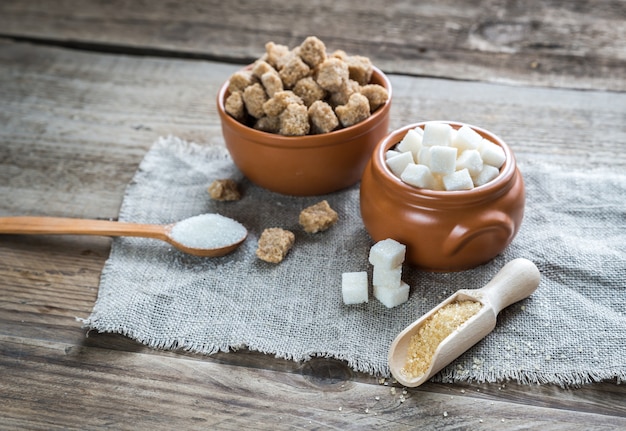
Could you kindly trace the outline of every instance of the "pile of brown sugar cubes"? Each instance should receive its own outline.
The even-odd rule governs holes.
[[[225,102],[225,109],[228,114],[239,121],[261,131],[289,136],[297,136],[326,133],[357,124],[367,118],[389,98],[388,91],[383,86],[370,83],[374,67],[368,57],[355,55],[351,56],[340,50],[328,54],[324,43],[315,36],[309,36],[297,47],[290,49],[284,45],[268,42],[265,47],[266,51],[251,67],[234,73],[230,78],[228,90],[229,94]]]

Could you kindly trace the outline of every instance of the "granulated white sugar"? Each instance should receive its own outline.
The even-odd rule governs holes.
[[[247,234],[247,230],[243,225],[236,221],[218,214],[202,214],[181,221],[175,224],[170,233],[170,237],[184,246],[192,248],[205,249],[213,249],[228,246],[236,243],[242,240]]]

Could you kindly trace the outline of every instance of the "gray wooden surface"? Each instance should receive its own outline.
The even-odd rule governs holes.
[[[116,219],[125,189],[147,149],[160,136],[171,134],[205,145],[224,145],[214,102],[218,87],[232,72],[261,53],[267,40],[294,45],[312,33],[329,45],[369,56],[390,75],[394,90],[391,128],[426,119],[452,119],[484,126],[506,139],[522,163],[536,160],[579,169],[586,167],[626,168],[626,138],[625,1],[503,3],[498,1],[392,2],[288,2],[90,2],[2,1],[0,7],[0,215],[43,215]],[[577,388],[520,385],[515,383],[449,385],[429,383],[402,396],[403,387],[352,372],[342,362],[319,359],[300,364],[246,351],[202,357],[182,353],[154,351],[117,335],[85,334],[76,318],[87,318],[96,299],[100,272],[111,248],[108,237],[0,236],[0,429],[415,429],[626,429],[625,385],[610,381]]]

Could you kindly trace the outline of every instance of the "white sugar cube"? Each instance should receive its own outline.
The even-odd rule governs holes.
[[[416,161],[419,153],[419,152],[422,147],[422,136],[413,129],[409,129],[406,134],[400,143],[396,146],[396,150],[402,152],[411,152]]]
[[[342,296],[344,304],[348,305],[368,302],[368,275],[366,271],[360,272],[350,272],[342,274]]]
[[[422,142],[424,146],[433,146],[437,145],[442,146],[449,146],[451,142],[452,134],[452,128],[449,124],[436,122],[427,122],[424,127],[424,131],[423,135]]]
[[[427,166],[419,164],[409,164],[401,174],[401,179],[406,183],[415,187],[431,189],[435,186],[435,179],[429,168]]]
[[[384,305],[388,308],[392,308],[401,304],[407,301],[409,297],[409,291],[410,289],[408,284],[403,281],[399,287],[390,287],[378,286],[374,285],[373,290],[374,297],[376,298]]]
[[[480,144],[479,149],[480,154],[483,160],[483,163],[499,168],[503,165],[506,157],[503,149],[498,145],[486,139],[483,139]]]
[[[467,126],[463,126],[458,129],[452,141],[451,145],[459,149],[459,151],[463,151],[467,149],[477,149],[482,140],[483,139],[481,135],[471,128]]]
[[[433,185],[432,190],[438,191],[442,191],[446,189],[445,188],[443,181],[443,176],[439,174],[433,175],[434,180],[434,184]]]
[[[443,180],[446,191],[461,190],[471,190],[474,186],[473,181],[467,169],[461,169],[463,170],[456,171],[451,174],[443,176]]]
[[[429,166],[432,173],[447,175],[452,173],[455,171],[457,154],[457,148],[437,145],[430,148],[430,161]]]
[[[407,152],[405,153],[401,153],[386,160],[386,162],[391,171],[398,177],[400,177],[402,173],[408,164],[414,162],[412,153]]]
[[[383,269],[391,269],[399,266],[404,262],[406,250],[406,246],[390,238],[382,240],[373,245],[370,250],[369,257],[369,262],[376,267],[379,267]]]
[[[387,150],[385,153],[385,158],[386,160],[394,156],[401,154],[401,152],[396,150]]]
[[[474,186],[478,187],[487,183],[491,181],[497,177],[500,173],[499,169],[493,166],[485,164],[483,168],[479,174],[473,177]]]
[[[373,285],[377,286],[386,287],[392,287],[399,288],[402,282],[401,280],[402,270],[402,263],[396,267],[390,269],[382,268],[379,266],[373,266]]]
[[[417,128],[416,126],[414,130],[422,137],[424,132],[422,128],[418,126]]]
[[[418,154],[418,156],[416,162],[421,165],[429,166],[431,157],[430,156],[430,151],[431,147],[429,147],[423,146]]]
[[[461,170],[466,168],[469,171],[470,175],[476,175],[480,173],[483,167],[483,161],[478,150],[464,150],[458,157],[456,161],[456,171]]]

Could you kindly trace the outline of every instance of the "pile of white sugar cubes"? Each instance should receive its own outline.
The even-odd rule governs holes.
[[[409,130],[402,140],[396,146],[385,153],[386,163],[390,170],[405,183],[416,187],[440,191],[448,191],[469,190],[485,184],[498,176],[500,167],[505,163],[505,154],[502,147],[484,138],[469,126],[463,125],[458,130],[446,123],[432,121],[424,124],[424,128],[418,127]]]
[[[373,296],[388,308],[392,308],[407,301],[409,296],[409,285],[401,280],[403,262],[405,258],[406,246],[392,239],[385,239],[374,244],[370,250],[369,261],[373,266]],[[368,302],[369,284],[367,271],[349,272],[342,274],[342,295],[344,304],[348,305]]]

